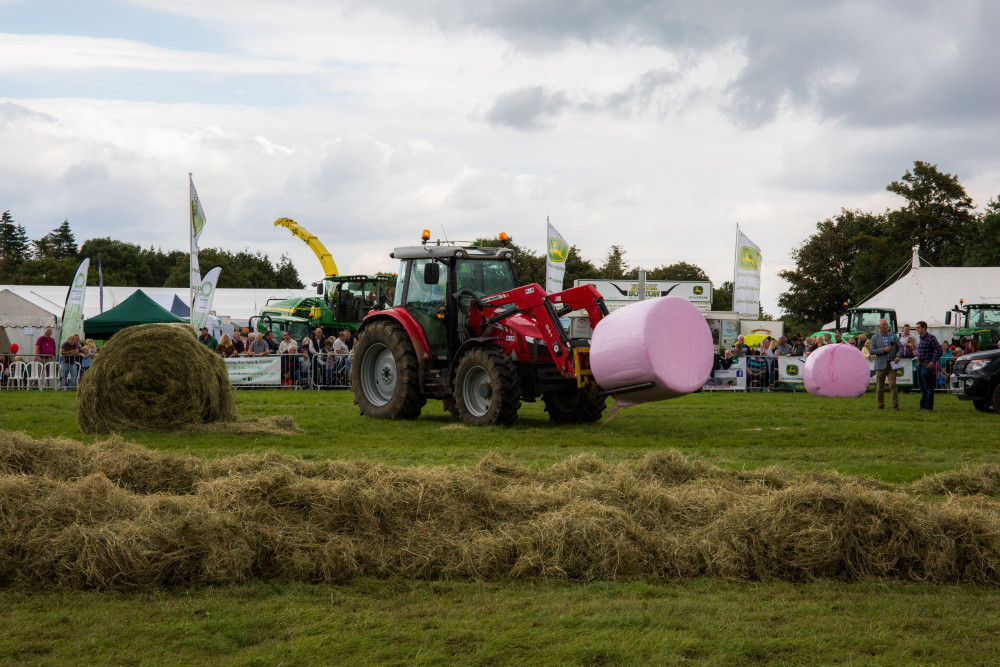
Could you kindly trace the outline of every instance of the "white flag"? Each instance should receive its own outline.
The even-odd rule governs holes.
[[[759,247],[752,242],[737,228],[737,235],[733,300],[733,308],[741,317],[753,319],[757,319],[760,314],[760,287],[761,255]]]
[[[221,267],[216,266],[209,271],[201,282],[197,287],[196,294],[192,304],[190,319],[191,326],[197,331],[204,326],[207,321],[208,315],[211,309],[218,278],[221,271]]]
[[[83,316],[87,277],[90,259],[86,258],[80,264],[70,287],[65,304],[62,319],[59,345],[65,343],[71,335],[83,335]]]
[[[545,290],[548,294],[562,291],[566,263],[569,252],[569,247],[557,230],[547,220],[547,247],[546,280]]]
[[[198,254],[198,242],[206,222],[206,217],[192,179],[189,173],[190,217],[191,221],[190,232],[191,241],[190,254],[190,302],[192,306],[197,295],[196,291],[202,282],[199,265]]]

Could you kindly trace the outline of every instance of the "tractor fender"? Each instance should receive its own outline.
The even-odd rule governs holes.
[[[369,325],[377,321],[394,320],[403,326],[413,345],[418,360],[420,388],[424,391],[424,382],[426,362],[431,358],[427,341],[423,331],[410,314],[402,308],[393,308],[385,311],[374,311],[369,315],[365,317],[358,329],[358,334]]]

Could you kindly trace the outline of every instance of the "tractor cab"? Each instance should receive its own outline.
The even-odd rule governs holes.
[[[864,333],[870,336],[878,330],[878,324],[881,319],[887,319],[890,331],[895,332],[899,331],[895,310],[890,308],[852,308],[847,310],[847,332],[852,336]]]
[[[394,290],[395,276],[371,276],[359,275],[357,276],[338,276],[328,277],[321,282],[317,291],[323,295],[324,301],[330,309],[333,321],[350,322],[359,322],[373,309],[384,309],[391,306]]]
[[[430,354],[436,358],[448,358],[468,336],[468,322],[470,304],[473,300],[509,291],[518,286],[512,262],[513,252],[505,248],[442,246],[425,246],[396,248],[391,256],[400,260],[393,307],[404,308],[419,325],[426,337]]]
[[[972,304],[966,305],[960,299],[960,304],[945,314],[945,324],[950,326],[952,319],[952,314],[957,313],[956,324],[959,328],[954,332],[953,345],[961,345],[964,341],[975,340],[980,350],[995,349],[1000,345],[1000,304]]]

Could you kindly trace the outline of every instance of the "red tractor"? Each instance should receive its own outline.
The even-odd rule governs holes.
[[[415,419],[429,398],[441,400],[445,410],[472,425],[509,425],[515,421],[522,401],[534,401],[540,396],[552,421],[572,423],[593,422],[601,418],[606,399],[589,370],[589,338],[569,339],[559,318],[577,309],[586,310],[593,326],[609,313],[599,293],[590,284],[547,295],[538,284],[518,286],[512,261],[514,251],[501,247],[477,247],[428,244],[426,231],[423,245],[395,249],[391,256],[401,261],[392,308],[373,311],[361,322],[354,350],[352,382],[355,399],[362,415],[385,419]]]

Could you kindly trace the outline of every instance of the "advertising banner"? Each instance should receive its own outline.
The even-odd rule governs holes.
[[[230,381],[234,385],[281,385],[281,359],[277,356],[266,356],[264,357],[233,357],[225,359]]]
[[[725,370],[718,370],[714,371],[714,377],[710,377],[703,387],[704,391],[742,391],[746,389],[746,361],[744,357],[734,362],[730,368]]]
[[[90,259],[86,258],[81,262],[70,286],[62,317],[59,343],[60,349],[62,344],[66,342],[71,335],[83,335],[83,316],[87,277]]]
[[[760,290],[761,256],[759,247],[752,243],[737,227],[736,262],[733,297],[733,309],[743,318],[758,318],[760,313]]]
[[[190,236],[190,296],[189,303],[193,315],[196,292],[202,281],[200,271],[198,254],[199,250],[198,243],[206,222],[206,216],[195,188],[191,174],[189,173],[190,226],[189,230]]]
[[[569,246],[555,228],[547,221],[547,253],[545,291],[550,294],[562,291],[566,264],[569,252]]]
[[[664,296],[679,296],[688,300],[696,305],[705,304],[710,306],[712,299],[712,289],[710,281],[646,281],[646,299]],[[606,302],[622,301],[631,302],[639,300],[639,282],[631,280],[581,280],[577,279],[575,285],[591,284],[597,289]]]
[[[805,365],[805,357],[786,357],[777,357],[778,367],[778,375],[777,388],[794,391],[805,391],[803,377]]]
[[[914,364],[913,360],[907,359],[902,359],[900,368],[896,369],[896,377],[897,388],[904,388],[911,389],[913,386],[913,372]],[[873,359],[869,359],[870,377],[870,381],[868,389],[873,392],[876,388],[876,379]],[[885,388],[888,390],[888,383]]]
[[[221,271],[221,267],[213,267],[206,275],[199,285],[195,288],[190,319],[190,324],[197,332],[207,322],[208,316],[213,302],[216,285],[219,275]]]

